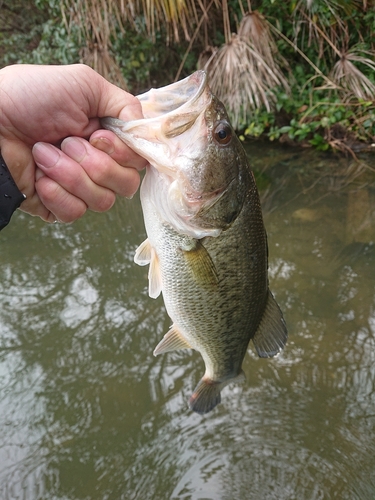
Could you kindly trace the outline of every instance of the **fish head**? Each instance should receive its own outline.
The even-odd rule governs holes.
[[[193,237],[217,236],[232,223],[242,206],[245,194],[244,184],[241,180],[246,162],[246,155],[231,125],[224,106],[212,93],[207,82],[207,74],[203,71],[197,71],[188,78],[159,89],[153,89],[137,97],[142,104],[143,119],[126,122],[112,118],[102,119],[102,125],[116,133],[124,142],[149,162],[155,185],[158,184],[159,196],[149,181],[149,190],[165,219],[178,231]]]

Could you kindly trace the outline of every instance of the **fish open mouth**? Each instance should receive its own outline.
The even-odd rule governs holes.
[[[144,118],[127,122],[112,118],[101,118],[102,125],[120,135],[123,140],[133,147],[135,138],[158,142],[163,138],[168,139],[179,136],[192,126],[197,118],[207,106],[212,96],[207,83],[207,76],[204,70],[200,70],[185,79],[158,89],[152,89],[136,97],[140,100]],[[126,136],[130,133],[132,137]]]
[[[158,89],[152,89],[145,93],[137,96],[141,104],[144,118],[127,122],[113,118],[105,118],[101,119],[102,126],[114,132],[132,149],[145,158],[161,172],[169,173],[175,178],[175,172],[179,168],[175,161],[176,157],[186,155],[186,147],[195,146],[188,152],[194,156],[198,154],[199,144],[205,139],[204,116],[205,111],[212,101],[212,94],[207,83],[207,76],[205,71],[200,70],[185,79]]]
[[[198,102],[205,90],[207,85],[207,76],[205,71],[199,70],[190,76],[182,80],[162,88],[156,89],[152,89],[145,93],[137,96],[141,103],[143,113],[145,119],[159,118],[168,114],[178,111],[179,114],[187,110],[186,116],[190,115],[191,113],[198,106],[200,111],[202,104]]]

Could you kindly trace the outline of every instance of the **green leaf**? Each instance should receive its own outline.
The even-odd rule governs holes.
[[[293,128],[290,126],[284,126],[277,130],[281,134],[287,133]]]

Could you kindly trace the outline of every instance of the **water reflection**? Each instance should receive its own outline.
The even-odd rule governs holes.
[[[251,347],[244,364],[247,381],[243,386],[224,388],[222,405],[203,418],[188,411],[186,403],[202,372],[204,363],[197,353],[181,351],[154,358],[151,352],[169,326],[162,301],[147,298],[147,269],[133,265],[134,248],[145,238],[138,200],[120,201],[109,214],[90,214],[71,226],[47,226],[20,213],[1,235],[0,386],[0,498],[75,500],[181,499],[186,500],[279,499],[373,499],[375,495],[374,459],[375,393],[374,192],[371,182],[358,177],[356,183],[339,192],[337,179],[319,182],[310,173],[336,166],[337,161],[302,152],[256,147],[249,149],[253,163],[271,182],[262,194],[270,249],[270,281],[288,322],[291,337],[285,351],[275,360],[258,360]]]

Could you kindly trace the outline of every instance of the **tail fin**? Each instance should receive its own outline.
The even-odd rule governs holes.
[[[190,409],[194,411],[199,414],[203,414],[207,413],[217,406],[221,401],[221,397],[220,392],[223,385],[219,382],[215,382],[208,379],[202,378],[196,387],[194,392],[190,398],[189,405]]]
[[[239,374],[222,382],[216,382],[207,377],[203,377],[199,382],[189,401],[189,408],[199,414],[204,414],[209,412],[217,406],[221,401],[221,390],[227,385],[233,383],[242,383],[245,379],[245,373],[241,370]]]

